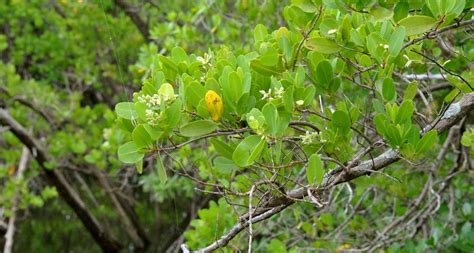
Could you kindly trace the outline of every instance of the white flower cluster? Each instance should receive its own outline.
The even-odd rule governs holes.
[[[153,94],[152,96],[150,95],[142,95],[138,97],[138,101],[145,104],[148,107],[152,107],[159,106],[161,103],[161,97],[157,94]]]
[[[158,124],[158,122],[160,115],[158,112],[152,109],[146,109],[145,113],[146,115],[147,120],[150,125],[154,126]]]
[[[300,135],[301,140],[302,138],[302,143],[305,144],[311,144],[315,142],[319,139],[320,144],[321,143],[323,143],[328,142],[317,132],[313,132],[305,131],[307,132],[303,135]]]
[[[267,99],[270,101],[274,100],[275,99],[282,98],[283,96],[284,88],[282,87],[278,88],[274,88],[273,91],[271,87],[268,91],[267,93],[265,90],[261,90],[259,91],[262,96],[263,96],[262,99]]]
[[[178,95],[174,94],[174,90],[171,84],[167,83],[163,83],[157,93],[159,94],[147,95],[142,95],[138,96],[138,101],[145,104],[147,108],[145,111],[145,113],[147,120],[150,125],[157,125],[159,121],[161,115],[159,112],[159,108],[161,104],[174,101]]]
[[[206,53],[205,52],[204,57],[199,56],[195,58],[197,59],[196,60],[200,62],[204,65],[209,64],[212,58],[212,56],[210,54]]]

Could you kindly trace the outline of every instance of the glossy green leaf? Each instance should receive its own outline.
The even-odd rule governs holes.
[[[396,91],[395,86],[392,79],[391,78],[387,78],[383,81],[382,92],[383,96],[385,100],[389,101],[393,101],[396,97]]]
[[[405,29],[402,25],[401,27],[398,27],[392,34],[390,38],[389,45],[389,49],[390,55],[395,56],[397,56],[400,52],[403,46],[403,44],[405,36]]]
[[[406,31],[406,36],[410,36],[420,34],[428,31],[434,27],[436,25],[437,21],[431,17],[427,16],[417,15],[413,16],[410,16],[401,20],[400,19],[399,25],[405,27]]]
[[[269,131],[269,132],[271,135],[275,135],[277,130],[278,130],[278,112],[275,106],[271,103],[267,103],[262,109],[262,112],[265,118]]]
[[[218,124],[214,122],[209,120],[198,120],[186,124],[181,127],[180,130],[180,134],[186,137],[195,137],[204,135],[212,132],[218,128]]]
[[[277,68],[272,66],[268,66],[263,64],[258,60],[252,60],[250,65],[252,69],[259,73],[263,75],[271,76],[272,75],[279,75],[281,74]]]
[[[265,139],[260,136],[256,135],[252,135],[247,137],[242,141],[237,146],[233,153],[232,159],[237,165],[241,167],[245,167],[251,165],[258,157],[266,144]]]
[[[128,102],[121,102],[115,105],[115,111],[119,117],[130,120],[137,119],[138,115],[136,111],[134,103]]]
[[[397,22],[406,17],[408,17],[407,16],[409,12],[409,4],[406,2],[398,2],[395,7],[394,10],[394,12],[393,19]]]
[[[320,53],[328,54],[332,54],[337,52],[341,50],[342,48],[338,44],[331,40],[324,38],[318,37],[314,37],[309,39],[305,42],[305,46],[309,49]]]
[[[133,141],[131,141],[121,145],[118,149],[118,159],[123,162],[126,163],[130,163],[132,164],[137,162],[144,158],[144,153],[140,153],[136,145]]]
[[[410,100],[407,100],[403,101],[399,108],[398,113],[396,117],[396,122],[399,123],[403,123],[408,120],[410,120],[413,114],[415,108],[414,103]]]
[[[438,138],[437,131],[435,130],[430,130],[429,132],[425,133],[419,142],[417,143],[416,148],[416,152],[423,152],[427,151],[437,142]]]
[[[132,139],[138,149],[144,148],[152,144],[153,143],[153,139],[152,138],[148,132],[142,124],[136,126],[132,133]]]

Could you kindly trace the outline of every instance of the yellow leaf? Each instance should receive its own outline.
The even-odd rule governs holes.
[[[9,165],[7,172],[9,176],[13,176],[16,171],[16,167],[15,165],[11,165],[10,167]]]
[[[221,98],[214,90],[210,90],[206,93],[205,98],[206,106],[208,111],[211,116],[212,120],[217,121],[220,119],[223,113],[223,103]]]

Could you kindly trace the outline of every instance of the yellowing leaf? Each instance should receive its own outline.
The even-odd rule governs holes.
[[[212,120],[217,121],[220,119],[223,113],[223,103],[221,98],[217,93],[212,90],[210,90],[206,93],[205,98],[206,106],[208,111],[211,116]]]

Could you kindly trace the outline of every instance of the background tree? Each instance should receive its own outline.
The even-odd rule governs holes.
[[[166,252],[198,250],[300,252],[319,250],[400,251],[448,250],[473,251],[472,212],[472,149],[474,138],[471,122],[474,103],[472,61],[474,54],[471,37],[473,1],[369,1],[235,1],[101,1],[8,1],[0,7],[1,30],[0,99],[0,185],[0,230],[5,234],[4,250],[18,252],[97,251]]]

